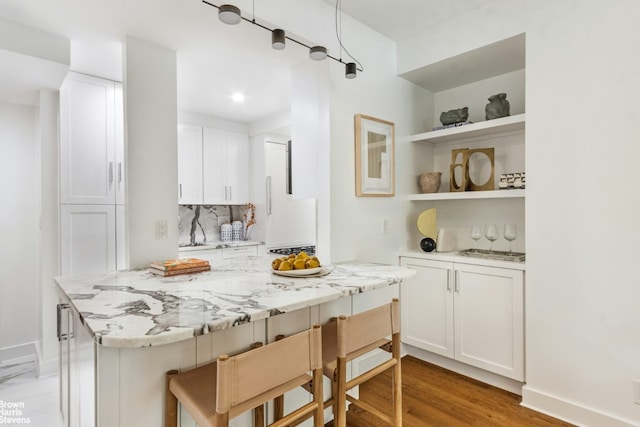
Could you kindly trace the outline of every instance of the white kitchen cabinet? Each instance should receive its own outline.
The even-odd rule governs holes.
[[[242,133],[218,130],[204,127],[203,134],[203,204],[243,204],[249,201],[248,151],[248,136]]]
[[[73,72],[69,72],[60,90],[60,209],[61,275],[103,272],[126,268],[126,177],[124,135],[123,88],[121,83]]]
[[[122,108],[122,85],[112,81],[81,74],[69,72],[60,90],[60,162],[61,204],[107,204],[124,203],[125,176]]]
[[[524,272],[519,269],[501,268],[457,262],[401,257],[401,264],[417,271],[416,275],[401,286],[402,338],[404,343],[519,381],[524,381]]]
[[[203,127],[195,125],[180,124],[178,134],[179,204],[246,204],[249,200],[249,174],[248,159],[249,143],[247,134]]]
[[[60,212],[61,275],[73,275],[87,273],[98,273],[116,270],[116,205],[61,205]]]
[[[202,127],[193,125],[181,124],[178,127],[178,151],[179,201],[180,204],[201,204],[203,196],[203,180],[202,175],[203,171],[202,150]]]
[[[61,301],[57,308],[58,322],[58,329],[60,377],[60,410],[64,427],[95,427],[96,419],[95,345],[87,330],[81,325],[79,316],[70,307],[67,301]]]

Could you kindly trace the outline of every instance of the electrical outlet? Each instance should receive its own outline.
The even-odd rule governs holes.
[[[381,228],[381,233],[384,234],[388,234],[389,232],[389,227],[388,220],[386,219],[382,219]]]
[[[634,379],[633,381],[632,379],[633,389],[633,402],[636,404],[640,405],[640,379]]]
[[[166,220],[160,220],[156,221],[156,239],[161,240],[169,239],[168,238],[168,224]]]

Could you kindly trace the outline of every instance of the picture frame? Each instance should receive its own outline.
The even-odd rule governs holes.
[[[356,197],[391,197],[395,195],[395,127],[393,122],[388,121],[361,114],[355,114],[355,160],[356,182]]]

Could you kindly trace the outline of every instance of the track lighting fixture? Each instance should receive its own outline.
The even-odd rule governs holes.
[[[272,30],[272,45],[273,49],[279,50],[283,50],[285,47],[286,38],[284,30],[280,29],[276,29]]]
[[[354,79],[357,75],[357,70],[356,63],[352,62],[350,62],[345,65],[345,77],[348,79]]]
[[[218,7],[218,16],[220,21],[226,24],[233,25],[239,24],[242,20],[241,13],[240,9],[233,5],[225,4]]]
[[[220,21],[226,24],[235,25],[239,23],[243,20],[271,32],[272,42],[272,48],[276,50],[283,50],[286,46],[286,39],[309,49],[309,56],[311,60],[320,61],[328,58],[345,65],[345,77],[349,79],[355,78],[358,71],[363,72],[362,67],[358,68],[357,61],[346,63],[341,58],[337,58],[329,55],[326,47],[322,46],[310,46],[287,35],[284,30],[278,28],[272,29],[255,21],[255,12],[253,19],[249,19],[242,16],[239,8],[233,5],[225,4],[219,6],[209,2],[208,0],[202,0],[203,3],[218,9],[218,16]],[[340,0],[336,0],[336,29],[337,27],[337,13]],[[346,51],[343,46],[338,33],[336,32],[341,49]]]
[[[309,49],[309,55],[310,59],[317,61],[320,61],[326,59],[327,55],[327,50],[325,47],[321,46],[314,46]]]

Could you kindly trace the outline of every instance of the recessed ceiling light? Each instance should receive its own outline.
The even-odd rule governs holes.
[[[232,98],[233,101],[239,103],[244,101],[245,99],[245,98],[244,94],[240,93],[234,93],[231,98]]]

